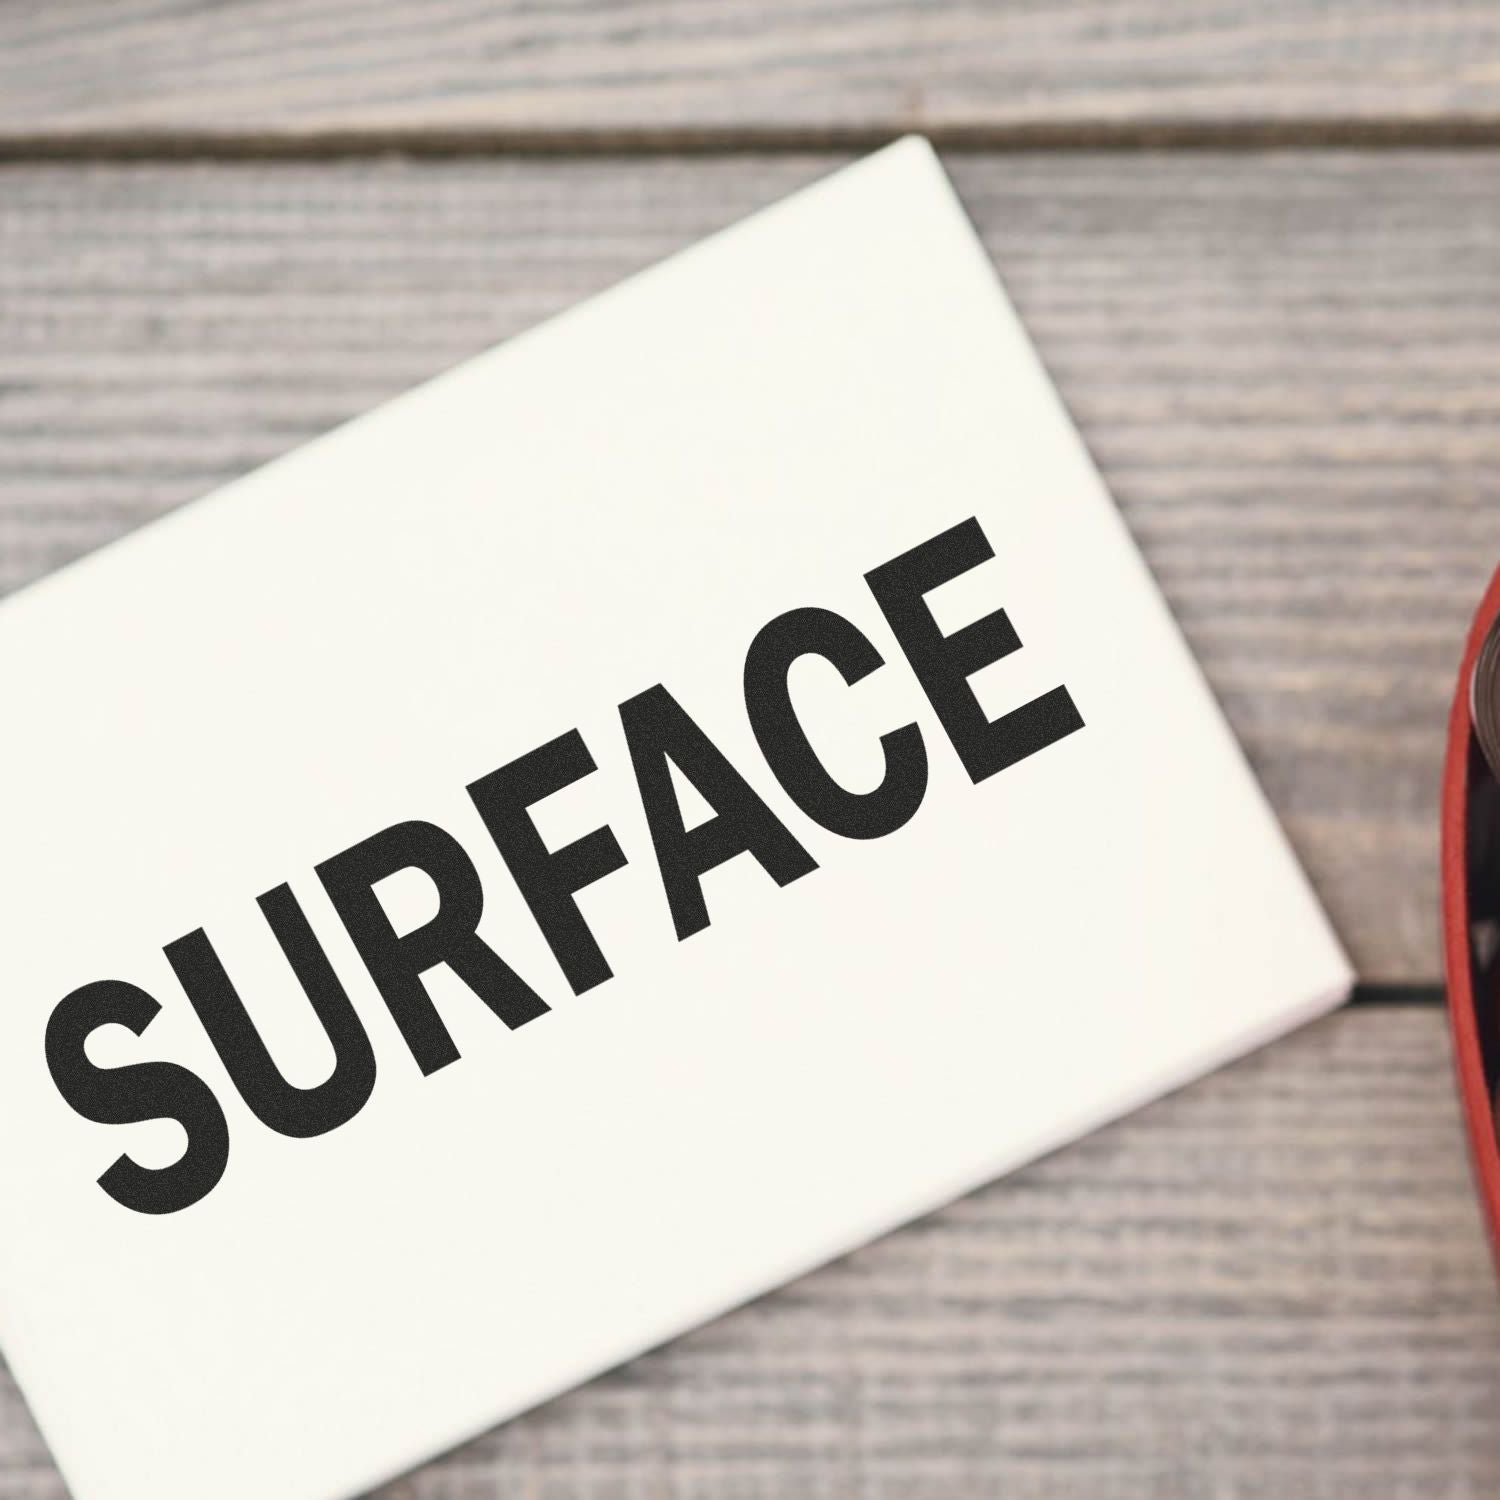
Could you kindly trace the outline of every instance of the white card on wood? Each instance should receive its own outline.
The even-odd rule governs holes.
[[[0,1341],[79,1500],[324,1500],[356,1492],[1040,1154],[1336,1004],[1350,981],[1344,957],[928,146],[908,139],[23,592],[0,608],[8,770],[0,796],[0,995]]]

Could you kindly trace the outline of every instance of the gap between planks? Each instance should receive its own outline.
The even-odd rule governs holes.
[[[1353,987],[1348,1004],[1365,1007],[1404,1006],[1440,1006],[1446,1004],[1446,991],[1440,982],[1403,982],[1399,983],[1359,982]]]
[[[947,152],[1214,151],[1484,149],[1500,148],[1500,113],[1428,118],[1350,118],[1051,121],[969,125],[937,124],[911,132],[879,122],[822,127],[788,126],[590,128],[432,127],[269,131],[190,128],[14,131],[0,134],[0,162],[92,162],[187,159],[316,161],[399,155],[423,158],[740,155],[873,150],[907,133],[920,133]]]

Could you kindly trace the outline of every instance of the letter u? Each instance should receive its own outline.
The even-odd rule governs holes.
[[[376,1074],[375,1056],[360,1019],[289,886],[284,883],[258,898],[257,904],[324,1029],[335,1055],[333,1070],[322,1083],[306,1089],[288,1083],[273,1060],[210,941],[201,927],[168,945],[163,951],[245,1103],[264,1124],[284,1135],[305,1139],[326,1133],[352,1119],[370,1098]]]

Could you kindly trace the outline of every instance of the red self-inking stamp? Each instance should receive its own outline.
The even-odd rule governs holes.
[[[1500,1146],[1496,1126],[1496,1091],[1500,1081],[1500,572],[1498,568],[1475,615],[1468,637],[1451,712],[1442,796],[1441,837],[1444,949],[1449,1011],[1460,1091],[1476,1179],[1492,1248],[1500,1265]]]

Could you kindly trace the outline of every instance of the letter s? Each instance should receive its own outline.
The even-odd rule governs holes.
[[[54,1010],[47,1025],[45,1048],[49,1073],[65,1101],[84,1118],[100,1124],[128,1124],[163,1118],[175,1120],[188,1134],[188,1147],[176,1162],[159,1170],[143,1167],[122,1153],[97,1181],[107,1194],[125,1207],[144,1214],[166,1214],[190,1207],[217,1185],[227,1165],[229,1142],[227,1121],[212,1091],[198,1076],[178,1064],[156,1061],[104,1069],[91,1062],[84,1051],[87,1038],[99,1027],[118,1023],[139,1037],[162,1007],[150,994],[127,982],[108,980],[88,984],[67,995]]]

